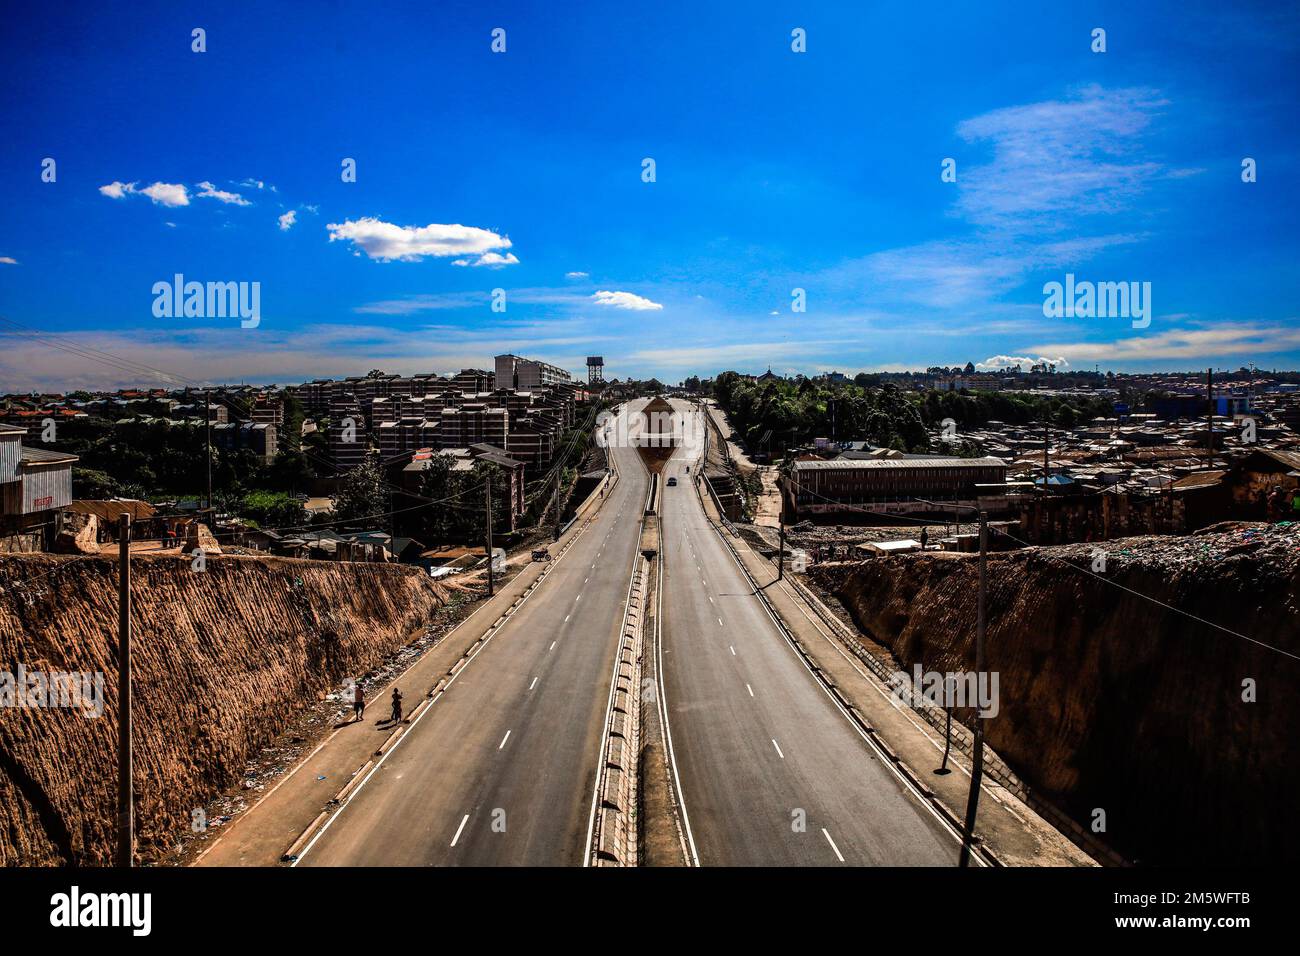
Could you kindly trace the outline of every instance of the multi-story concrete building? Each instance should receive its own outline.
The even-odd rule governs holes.
[[[227,422],[213,425],[211,429],[213,444],[224,450],[249,449],[265,461],[271,461],[277,453],[277,434],[276,425],[256,422],[232,423]]]
[[[509,418],[507,410],[502,407],[491,407],[484,403],[475,402],[442,409],[439,420],[439,446],[445,448],[462,447],[485,442],[504,449],[507,444]]]
[[[525,390],[541,388],[571,382],[572,376],[565,370],[547,363],[510,354],[495,356],[495,376],[496,388]]]
[[[368,447],[368,431],[366,422],[359,405],[355,399],[345,396],[331,400],[329,408],[329,426],[327,432],[327,439],[332,463],[339,472],[348,471],[360,464]]]

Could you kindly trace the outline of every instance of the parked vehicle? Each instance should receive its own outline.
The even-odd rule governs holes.
[[[675,476],[673,477],[669,477],[666,482],[667,486],[677,486],[677,480]]]
[[[533,561],[546,561],[550,560],[549,550],[545,547],[540,549],[534,549],[531,553],[531,557]]]

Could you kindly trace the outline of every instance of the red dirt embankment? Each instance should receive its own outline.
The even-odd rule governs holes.
[[[1295,735],[1300,729],[1300,659],[1300,604],[1300,528],[1276,526],[1176,538],[1152,537],[990,555],[986,667],[999,673],[1000,713],[985,723],[990,744],[1029,785],[1088,828],[1098,808],[1105,812],[1106,831],[1098,836],[1130,859],[1152,864],[1293,862],[1300,859],[1300,838],[1293,817],[1300,767],[1295,757]],[[901,665],[939,671],[973,670],[978,558],[972,555],[900,555],[814,572],[822,586],[838,594],[865,634],[891,650]],[[1289,653],[1269,649],[1194,619],[1198,617]],[[1105,548],[1105,572],[1091,577],[1096,547]],[[1243,701],[1243,681],[1255,682],[1256,702]]]
[[[361,674],[398,648],[445,602],[446,592],[416,569],[372,564],[209,556],[205,571],[193,571],[187,558],[133,557],[133,733],[138,855],[143,862],[158,856],[212,794],[235,782],[249,757],[269,741],[305,703],[334,688],[345,676]],[[30,556],[0,558],[0,670],[102,672],[104,705],[103,716],[89,717],[74,709],[0,708],[0,865],[110,864],[116,812],[117,708],[117,573],[115,559]]]

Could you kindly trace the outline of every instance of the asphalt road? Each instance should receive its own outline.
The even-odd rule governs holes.
[[[543,583],[467,665],[299,859],[304,866],[582,865],[610,685],[648,478],[634,448],[611,448],[622,476],[592,524],[557,563]]]
[[[679,787],[695,852],[701,865],[955,865],[960,845],[929,808],[903,786],[824,691],[775,626],[729,552],[708,523],[692,484],[698,465],[700,421],[693,413],[686,446],[675,454],[663,474],[678,477],[677,487],[664,487],[662,510],[665,561],[662,630],[662,679]]]

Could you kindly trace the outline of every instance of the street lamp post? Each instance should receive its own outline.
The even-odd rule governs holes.
[[[976,820],[983,765],[983,716],[977,708],[975,715],[975,724],[971,779],[959,866],[964,867],[969,865],[974,826]],[[985,511],[979,511],[980,550],[979,555],[979,585],[977,619],[975,664],[977,682],[984,669],[984,650],[986,623],[987,561],[987,520]]]

